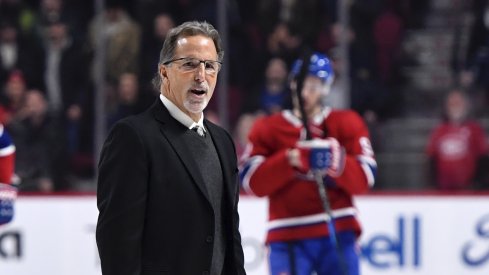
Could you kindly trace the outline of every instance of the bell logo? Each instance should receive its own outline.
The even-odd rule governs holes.
[[[485,242],[480,240],[476,241],[470,241],[463,247],[462,252],[462,256],[463,260],[467,265],[475,267],[485,265],[483,264],[489,263],[489,214],[482,217],[478,222],[476,226],[476,234],[479,239],[485,239]]]
[[[421,221],[419,217],[415,216],[412,220],[411,226],[410,228],[406,222],[406,218],[400,216],[397,220],[397,235],[391,235],[383,233],[374,235],[369,238],[361,246],[362,257],[375,268],[386,269],[393,267],[404,267],[409,263],[416,267],[420,267],[420,233]]]

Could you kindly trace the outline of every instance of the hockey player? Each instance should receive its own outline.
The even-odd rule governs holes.
[[[15,187],[11,186],[12,181],[14,174],[14,162],[15,148],[10,137],[5,130],[3,125],[0,123],[0,225],[7,223],[11,221],[13,216],[13,204],[17,194]]]
[[[374,184],[376,165],[367,127],[362,120],[355,112],[348,110],[335,110],[321,105],[321,99],[328,94],[334,77],[330,60],[322,54],[316,53],[311,56],[301,95],[313,140],[305,140],[305,129],[301,121],[297,97],[293,98],[294,108],[257,120],[250,131],[248,145],[243,157],[244,161],[240,171],[242,187],[247,193],[261,197],[268,196],[269,203],[268,231],[266,241],[269,248],[270,271],[272,275],[284,274],[309,275],[315,272],[319,275],[359,275],[358,250],[355,243],[362,230],[356,216],[357,211],[353,203],[352,195],[364,193]],[[326,222],[330,221],[330,217],[326,214],[313,177],[309,168],[314,165],[310,157],[314,149],[328,149],[331,157],[322,172],[332,211],[338,246],[333,245]],[[299,59],[293,66],[291,76],[298,76],[302,63]],[[296,81],[291,81],[292,90],[296,89]]]

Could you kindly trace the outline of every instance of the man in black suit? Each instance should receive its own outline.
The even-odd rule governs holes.
[[[103,275],[154,275],[158,274],[189,275],[201,274],[222,275],[245,274],[242,245],[239,230],[237,168],[236,154],[232,138],[226,131],[203,118],[203,111],[212,96],[223,56],[223,52],[218,32],[208,22],[185,22],[170,31],[161,51],[156,83],[162,94],[146,112],[122,120],[115,124],[108,136],[101,153],[97,194],[99,213],[96,235]]]

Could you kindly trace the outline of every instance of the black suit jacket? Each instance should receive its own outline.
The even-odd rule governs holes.
[[[173,118],[159,99],[144,113],[120,121],[111,130],[104,144],[100,158],[97,196],[99,213],[96,235],[103,275],[147,275],[166,274],[183,275],[208,274],[211,263],[214,233],[214,210],[209,200],[207,190],[194,158],[181,137],[188,129]],[[205,125],[214,142],[221,163],[224,182],[223,197],[223,214],[226,243],[226,256],[223,275],[245,274],[237,208],[239,198],[236,155],[232,139],[228,133],[221,128],[205,120]]]

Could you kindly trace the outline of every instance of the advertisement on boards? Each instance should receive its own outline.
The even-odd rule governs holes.
[[[431,275],[435,274],[452,275],[489,275],[489,196],[383,196],[369,195],[355,197],[360,219],[364,230],[359,242],[362,275]],[[97,215],[95,196],[20,196],[16,204],[16,212],[13,222],[0,226],[0,274],[31,275],[100,275],[100,265],[95,240],[95,230]],[[263,242],[266,233],[267,203],[265,199],[242,197],[240,203],[241,230],[247,275],[268,275],[267,249]]]

